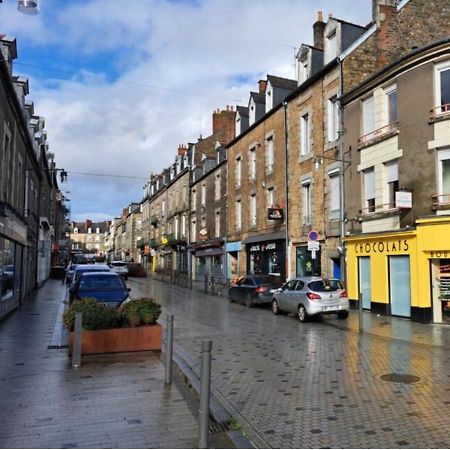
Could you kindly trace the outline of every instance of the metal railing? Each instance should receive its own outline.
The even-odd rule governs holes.
[[[450,205],[450,193],[448,194],[436,194],[432,196],[433,202],[433,206],[439,206]]]
[[[431,117],[434,118],[443,116],[448,115],[450,115],[450,104],[444,104],[439,106],[438,106],[430,110]]]
[[[377,213],[388,212],[394,212],[399,210],[400,209],[396,207],[395,201],[390,203],[376,205],[361,209],[360,212],[363,215],[368,215]]]
[[[361,145],[369,142],[375,139],[387,134],[392,131],[397,130],[398,130],[399,125],[399,121],[395,121],[373,131],[362,136],[358,139],[358,143]]]

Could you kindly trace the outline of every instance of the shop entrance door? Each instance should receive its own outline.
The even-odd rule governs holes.
[[[410,263],[409,256],[389,256],[389,276],[390,290],[391,312],[392,315],[407,317],[411,317],[411,300],[410,277]]]
[[[359,290],[362,295],[363,300],[362,303],[362,307],[365,309],[371,309],[371,284],[370,261],[370,257],[359,257],[359,284],[360,282]]]
[[[450,259],[432,259],[431,262],[432,299],[433,315],[433,322],[438,323],[445,323],[450,324]]]

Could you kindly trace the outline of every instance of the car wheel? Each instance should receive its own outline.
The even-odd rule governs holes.
[[[274,315],[278,315],[281,312],[278,305],[277,300],[273,299],[272,302],[272,311]]]
[[[337,313],[337,317],[342,320],[347,319],[349,314],[349,312],[347,311],[340,311]]]
[[[252,308],[254,305],[253,299],[250,293],[248,293],[245,298],[245,303],[248,308]]]
[[[308,315],[306,310],[304,306],[302,305],[300,305],[298,311],[298,313],[299,321],[303,323],[307,321],[308,319]]]

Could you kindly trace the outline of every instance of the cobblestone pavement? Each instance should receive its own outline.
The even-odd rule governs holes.
[[[339,320],[332,318],[302,324],[292,316],[273,316],[269,309],[263,308],[248,309],[241,305],[230,304],[226,298],[215,297],[150,279],[130,279],[129,284],[133,296],[145,295],[154,297],[162,304],[164,313],[159,322],[165,323],[164,314],[173,313],[175,317],[175,335],[176,349],[198,374],[201,341],[208,338],[213,341],[212,389],[214,394],[233,415],[253,442],[260,447],[305,448],[448,448],[450,443],[447,427],[450,408],[450,355],[447,348],[438,346],[430,338],[417,339],[431,345],[419,345],[395,336],[367,334],[362,335],[350,330],[342,329]],[[380,377],[387,374],[413,375],[421,379],[412,384],[384,381]]]
[[[82,367],[78,370],[71,369],[65,350],[48,349],[53,334],[56,317],[65,288],[58,281],[48,281],[39,291],[35,299],[29,302],[0,325],[0,448],[195,448],[197,441],[197,425],[178,389],[174,386],[164,387],[164,369],[157,355],[151,352],[84,358]]]

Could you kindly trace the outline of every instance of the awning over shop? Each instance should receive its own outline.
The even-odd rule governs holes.
[[[255,235],[251,236],[243,240],[243,244],[249,244],[259,242],[267,241],[271,241],[285,239],[286,236],[284,231],[279,231],[281,232],[265,233],[267,234]]]
[[[195,254],[196,257],[203,257],[214,256],[223,255],[223,253],[222,249],[218,248],[207,248],[209,249],[200,250],[196,251]]]

